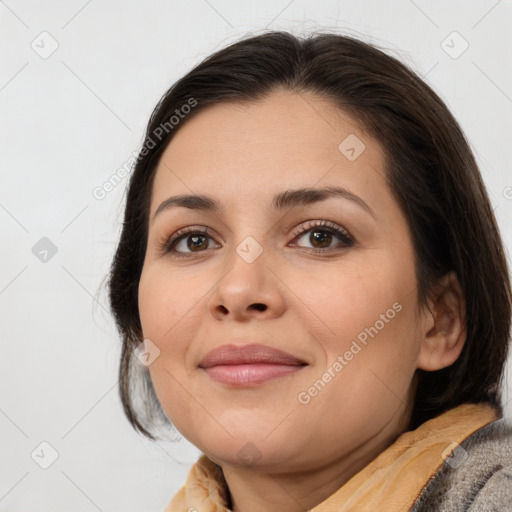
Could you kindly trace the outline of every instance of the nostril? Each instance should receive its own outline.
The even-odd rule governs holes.
[[[267,306],[265,304],[257,303],[252,305],[251,306],[251,307],[260,311],[262,311],[266,310]]]

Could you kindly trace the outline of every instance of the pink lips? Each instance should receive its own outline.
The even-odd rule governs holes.
[[[234,386],[248,386],[257,384],[295,372],[306,366],[305,362],[285,352],[260,344],[252,344],[250,345],[223,345],[211,351],[203,358],[199,364],[212,379],[218,382]]]

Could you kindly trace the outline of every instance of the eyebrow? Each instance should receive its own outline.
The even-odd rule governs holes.
[[[327,187],[325,188],[305,188],[283,191],[273,197],[270,206],[273,211],[280,211],[287,208],[291,208],[323,201],[333,197],[337,197],[348,200],[356,204],[376,219],[375,213],[363,199],[346,189],[338,187]],[[215,214],[220,214],[222,210],[221,203],[211,196],[205,195],[179,195],[170,197],[163,201],[157,208],[153,216],[153,221],[158,214],[163,211],[175,207],[182,207],[190,209],[211,212]]]

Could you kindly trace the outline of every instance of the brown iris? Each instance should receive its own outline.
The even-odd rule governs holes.
[[[327,247],[329,246],[332,240],[332,234],[329,233],[325,231],[319,230],[315,230],[317,231],[312,231],[310,236],[310,240],[313,246],[314,246],[313,240],[318,243],[322,244],[319,248]],[[327,241],[327,244],[325,244],[325,241]]]
[[[187,239],[187,247],[192,251],[196,250],[206,249],[208,245],[208,241],[206,236],[202,235],[192,235],[194,236],[189,236]]]

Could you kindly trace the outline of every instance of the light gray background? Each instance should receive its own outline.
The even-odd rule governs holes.
[[[411,65],[437,90],[460,122],[478,158],[507,247],[512,247],[512,181],[509,150],[512,138],[512,0],[432,2],[417,0],[372,1],[284,0],[235,2],[226,0],[156,1],[28,1],[0,0],[1,23],[0,48],[2,62],[0,79],[2,163],[0,209],[1,235],[0,297],[2,334],[0,429],[2,442],[0,473],[0,511],[160,511],[182,484],[199,451],[185,441],[154,444],[135,434],[123,416],[118,396],[117,373],[120,344],[102,292],[96,295],[108,270],[119,232],[125,180],[101,201],[92,196],[94,188],[100,186],[139,149],[149,115],[165,89],[207,55],[250,32],[259,33],[266,28],[290,30],[296,34],[323,28],[361,37],[384,47]],[[35,245],[45,236],[58,248],[44,263],[32,252]],[[42,469],[33,459],[50,462],[51,449],[39,443],[48,442],[59,454],[49,469]],[[512,400],[506,407],[507,416],[512,417]],[[505,401],[512,399],[511,389],[506,388]],[[470,46],[460,55],[465,40]],[[49,56],[53,44],[59,47]]]

